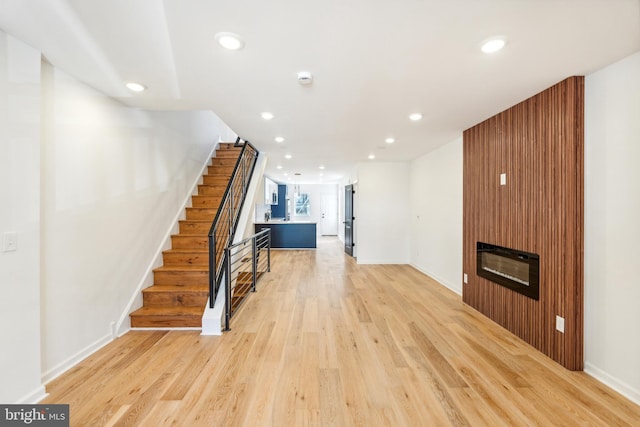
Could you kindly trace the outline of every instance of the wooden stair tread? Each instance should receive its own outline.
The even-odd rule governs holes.
[[[202,307],[192,306],[149,307],[143,307],[130,314],[132,328],[141,327],[202,327],[202,316],[204,312],[204,304]]]
[[[185,224],[205,224],[211,225],[213,221],[212,220],[202,219],[184,219],[186,220],[181,220],[178,222]]]
[[[209,292],[209,285],[154,285],[143,289],[143,294],[144,292],[151,293],[158,293],[181,292]]]
[[[198,265],[185,264],[183,265],[177,265],[163,266],[153,269],[154,272],[178,272],[182,271],[189,272],[204,272],[208,273],[208,266]]]
[[[205,307],[185,306],[173,306],[169,307],[143,307],[131,313],[132,316],[140,316],[144,315],[155,316],[197,316],[201,317],[204,312]]]

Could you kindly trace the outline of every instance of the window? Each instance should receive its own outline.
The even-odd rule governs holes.
[[[310,216],[310,204],[309,195],[306,193],[301,193],[296,196],[295,203],[295,216]]]

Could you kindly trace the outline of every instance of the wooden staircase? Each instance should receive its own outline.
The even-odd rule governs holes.
[[[179,221],[179,234],[171,236],[171,249],[163,252],[163,266],[154,269],[154,285],[143,290],[143,307],[131,313],[131,327],[201,327],[202,316],[208,299],[209,289],[209,276],[208,233],[230,179],[241,149],[232,143],[221,143],[203,179],[203,183],[198,186],[198,194],[192,197],[192,207],[186,208],[186,220]]]

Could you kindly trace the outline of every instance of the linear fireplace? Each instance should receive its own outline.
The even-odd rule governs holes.
[[[478,275],[529,297],[538,300],[539,298],[539,255],[493,245],[481,242],[477,242],[477,273]]]

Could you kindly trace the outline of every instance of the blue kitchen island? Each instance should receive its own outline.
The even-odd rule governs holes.
[[[286,221],[274,220],[272,221],[255,223],[255,232],[257,233],[267,228],[271,229],[271,248],[300,249],[308,249],[317,247],[316,230],[316,222]]]

